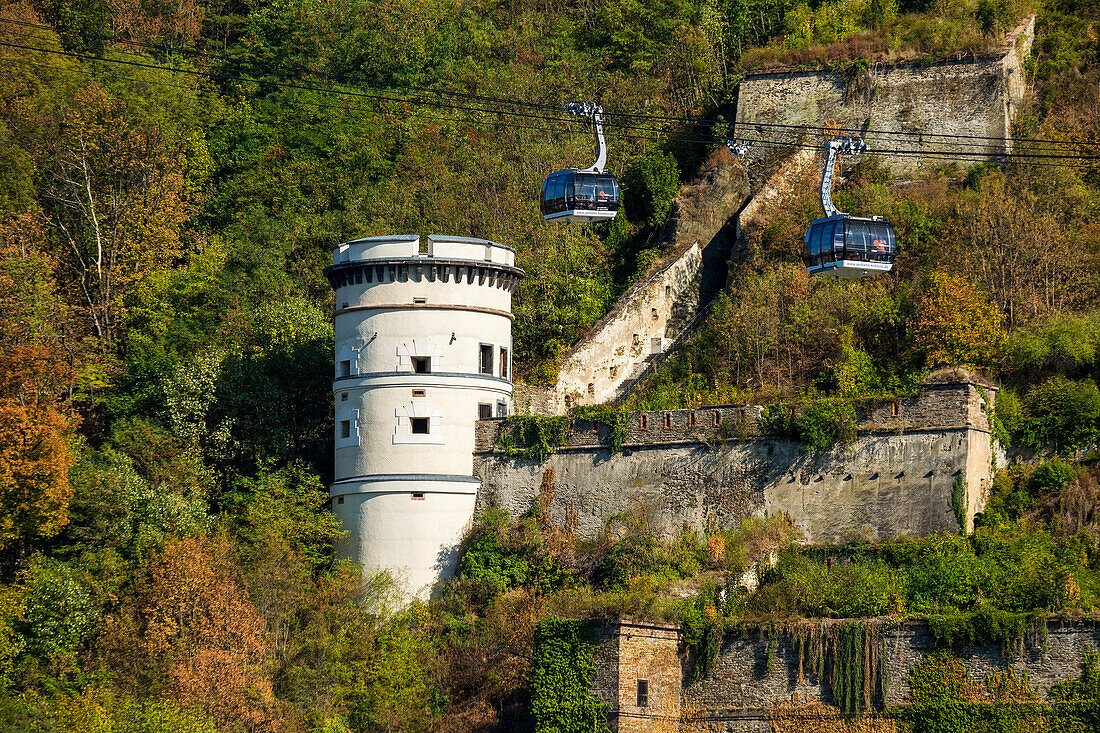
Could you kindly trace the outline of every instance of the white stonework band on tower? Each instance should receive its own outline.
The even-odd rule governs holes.
[[[325,273],[335,291],[335,471],[330,493],[333,509],[347,534],[339,549],[340,554],[362,564],[364,576],[383,569],[392,571],[404,598],[425,597],[435,582],[454,573],[459,543],[472,518],[479,481],[473,475],[474,430],[477,419],[510,414],[513,389],[511,379],[511,294],[524,273],[514,265],[515,250],[491,241],[463,237],[400,235],[364,238],[337,245]]]

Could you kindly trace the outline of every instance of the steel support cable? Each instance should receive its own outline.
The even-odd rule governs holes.
[[[862,130],[858,128],[838,128],[842,131],[870,135],[875,134],[915,138],[945,138],[957,140],[972,140],[999,143],[1014,142],[1018,143],[1029,142],[1060,146],[1100,146],[1100,142],[1092,142],[1080,140],[1057,140],[1046,138],[1007,138],[944,133],[934,133],[886,130]],[[396,89],[467,98],[489,103],[531,107],[547,111],[558,111],[556,107],[512,99],[417,87],[398,87]],[[639,113],[605,112],[607,118],[615,117],[660,120],[681,123],[696,127],[729,124],[725,121],[679,116],[645,115]],[[179,52],[183,54],[224,61],[224,57],[123,39],[116,37],[73,33],[84,38],[95,37],[135,46]],[[735,123],[749,127],[762,127],[784,131],[798,130],[808,132],[821,132],[818,126],[777,123]],[[608,120],[608,126],[623,129],[660,132],[668,134],[666,129],[618,123]],[[413,103],[483,112],[491,111],[483,108],[471,108],[419,100],[406,100]],[[55,31],[51,26],[10,19],[0,19],[3,22]],[[336,80],[347,79],[311,70],[309,73]],[[254,79],[247,79],[254,83],[277,84],[273,82]],[[276,76],[283,84],[293,86],[285,77]],[[523,115],[494,109],[492,113]],[[274,67],[249,61],[252,66],[265,66],[268,70]],[[234,78],[227,75],[211,75],[214,78]],[[977,147],[978,143],[955,143]],[[360,92],[361,96],[371,98],[378,95],[367,95]],[[358,92],[341,92],[353,95]],[[181,69],[185,74],[190,70]]]
[[[239,69],[246,65],[269,71],[279,69],[286,71],[294,71],[284,66],[275,66],[256,61],[249,61],[245,64],[228,57],[164,45],[153,44],[100,34],[90,34],[68,30],[61,31],[49,25],[32,23],[13,19],[0,18],[0,23],[7,23],[52,31],[59,35],[73,35],[86,40],[97,39],[124,44],[129,46],[163,51],[167,54],[178,54],[229,63]],[[508,104],[521,107],[527,107],[549,112],[560,111],[560,106],[475,94],[412,86],[402,86],[397,88],[431,94],[439,94],[497,104]],[[359,84],[360,82],[343,77],[313,70],[302,70],[309,74],[325,77],[339,83],[348,83]],[[288,77],[278,76],[284,80]]]
[[[285,103],[348,111],[358,111],[387,116],[447,122],[531,130],[553,134],[564,134],[570,131],[557,128],[489,120],[477,120],[466,118],[443,117],[405,112],[385,111],[377,109],[297,100],[280,100]],[[989,159],[990,155],[982,152],[887,149],[880,152],[899,157],[967,158],[977,160]],[[1051,159],[1076,161],[1068,164],[1041,163],[1031,162],[1032,165],[1078,168],[1089,165],[1085,161],[1100,159],[1100,156],[1070,156],[1010,153],[997,156],[1003,160],[1022,159]],[[619,134],[624,139],[659,141],[667,140],[700,144],[721,144],[725,141],[713,136],[705,138],[674,135],[652,136],[632,134]],[[104,75],[136,83],[157,84],[175,88],[208,91],[251,99],[265,100],[269,97],[216,90],[205,90],[200,87],[181,85],[131,77]],[[748,140],[754,144],[772,148],[787,149],[807,148],[823,150],[825,145],[785,143],[763,140]],[[137,66],[171,72],[189,73],[185,70],[93,56],[94,61]],[[92,72],[14,59],[3,59],[12,63],[23,64],[94,76]],[[340,90],[310,89],[321,94],[344,95]],[[69,57],[74,54],[38,48],[30,49]],[[403,105],[416,105],[415,100],[388,100]],[[516,116],[537,119],[544,119],[540,116],[517,114]],[[486,115],[493,112],[473,109]],[[0,46],[19,46],[0,42]],[[191,72],[197,76],[208,76],[201,73]],[[285,85],[294,90],[294,85]]]
[[[559,121],[576,121],[568,118],[554,118],[515,112],[508,112],[497,109],[489,110],[479,107],[468,107],[416,99],[404,99],[366,94],[361,92],[326,89],[322,87],[309,87],[288,82],[283,76],[280,82],[243,78],[178,68],[162,66],[158,68],[177,71],[182,73],[201,74],[211,78],[223,78],[284,87],[306,89],[323,93],[340,94],[429,106],[484,113],[505,114],[529,118]],[[1003,145],[1008,142],[1032,142],[1060,146],[1089,146],[1100,143],[1090,143],[1086,141],[1059,141],[1048,139],[1024,138],[1010,139],[956,134],[922,133],[899,131],[865,131],[870,133],[923,138],[941,138],[979,140]],[[679,117],[647,115],[635,115],[628,113],[606,113],[613,117],[635,117],[647,119],[664,119],[677,122],[685,122],[694,126],[711,126],[722,123],[718,121]],[[698,140],[670,134],[667,129],[609,122],[608,127],[624,130],[635,130],[661,133],[665,138],[689,141]],[[438,90],[424,90],[429,93],[471,97],[503,104],[535,106],[530,103],[480,95],[466,95]],[[746,126],[766,127],[783,130],[799,130],[807,132],[819,132],[821,128],[805,125],[786,125],[767,123],[742,123]],[[988,148],[987,144],[957,142],[953,144],[960,147]],[[112,61],[103,57],[80,54],[71,54],[79,58]],[[9,21],[24,25],[47,29],[51,27],[17,21]],[[983,149],[978,155],[986,156],[999,154]],[[860,132],[855,128],[840,128],[847,131]],[[1059,152],[1056,148],[1044,152]],[[50,53],[49,49],[37,49]],[[210,55],[200,54],[206,58]]]

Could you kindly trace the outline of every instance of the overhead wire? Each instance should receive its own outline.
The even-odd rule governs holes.
[[[917,131],[864,129],[860,128],[837,128],[841,132],[857,133],[863,136],[883,135],[923,139],[952,139],[956,147],[982,148],[982,155],[989,155],[988,145],[970,144],[957,142],[961,140],[984,141],[1004,145],[1007,138],[949,133],[932,133]],[[731,123],[727,121],[679,116],[605,111],[605,125],[609,128],[667,133],[666,129],[616,123],[615,118],[645,119],[680,123],[695,127],[712,127]],[[396,86],[400,90],[470,99],[497,105],[524,106],[547,111],[561,111],[553,106],[519,100],[420,87]],[[81,38],[113,41],[133,46],[193,56],[239,66],[239,61],[211,54],[99,34],[78,33]],[[790,123],[733,122],[734,128],[741,125],[752,128],[764,128],[785,131],[820,132],[820,127]],[[1013,143],[1032,143],[1059,146],[1096,146],[1100,144],[1081,140],[1058,140],[1046,138],[1012,138]],[[3,22],[45,30],[54,31],[51,26],[12,19],[0,19]],[[485,108],[459,107],[420,100],[406,100],[436,106],[463,108],[469,111],[488,112]],[[349,83],[345,78],[310,69],[309,74]],[[248,65],[270,71],[271,65],[249,60]],[[280,84],[260,79],[247,79],[253,83]],[[285,76],[274,75],[283,84],[290,83]],[[495,108],[492,113],[518,115]],[[230,75],[211,75],[215,78],[237,78]],[[192,70],[176,69],[186,74]],[[364,95],[372,98],[379,95]],[[280,70],[287,67],[273,67]]]
[[[137,62],[25,45],[0,42],[1,46],[77,58],[83,60],[126,65],[212,79],[223,79],[245,83],[264,84],[281,89],[312,92],[324,95],[348,96],[408,106],[427,106],[464,112],[516,117],[554,122],[557,126],[565,122],[582,120],[483,108],[338,89],[331,89],[285,81],[258,80],[157,64]],[[1044,163],[1061,167],[1080,167],[1100,156],[1055,154],[1050,152],[1015,152],[989,151],[985,145],[981,150],[943,150],[888,148],[878,151],[892,156],[974,160],[996,157],[1006,160],[1027,160],[1036,165],[1039,160],[1071,160],[1071,164]],[[316,107],[355,110],[385,115],[531,130],[552,133],[563,133],[562,129],[497,120],[477,120],[466,118],[442,117],[404,112],[386,111],[296,100],[296,102]],[[620,130],[620,137],[639,140],[665,140],[701,144],[721,144],[725,140],[712,134],[701,136],[674,132],[660,128],[612,123],[607,127]],[[738,138],[764,147],[824,149],[824,145],[801,143],[797,144],[754,138]],[[756,126],[812,132],[820,132],[820,128],[804,125],[766,125]],[[977,136],[962,136],[967,138],[995,141],[1004,144],[1006,139]],[[219,90],[223,93],[261,99],[263,95],[251,95]],[[163,83],[129,77],[117,77],[135,82]],[[704,121],[665,117],[670,120],[692,122],[701,125]],[[925,137],[954,137],[950,135],[936,135],[929,133]],[[660,135],[643,135],[638,132],[656,132]],[[176,88],[189,88],[182,85],[166,84]],[[657,120],[659,116],[641,116]],[[507,103],[517,100],[497,100]],[[720,120],[707,123],[721,124]]]

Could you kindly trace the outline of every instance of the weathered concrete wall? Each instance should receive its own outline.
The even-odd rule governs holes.
[[[798,134],[781,134],[765,124],[802,125],[820,128],[829,120],[835,120],[841,128],[862,129],[873,150],[891,147],[912,150],[926,146],[940,150],[972,150],[980,141],[955,136],[1011,137],[1012,120],[1023,101],[1026,83],[1021,63],[1030,51],[1034,30],[1034,17],[1028,18],[1007,38],[1004,52],[990,57],[940,63],[928,66],[871,64],[864,76],[853,79],[825,70],[749,74],[741,84],[738,101],[737,136],[797,143]],[[912,171],[924,162],[941,166],[948,158],[927,159],[892,157],[887,161],[896,172]],[[991,141],[982,151],[991,156],[1007,152],[1007,146]],[[763,148],[750,152],[749,161],[756,161],[767,152]],[[925,136],[902,137],[888,133],[921,133]],[[819,135],[811,142],[820,143]]]
[[[732,228],[725,234],[725,227],[747,199],[748,184],[743,167],[731,164],[729,153],[723,147],[712,156],[694,183],[683,188],[674,205],[669,221],[661,235],[668,259],[622,296],[612,310],[562,357],[552,413],[547,402],[532,402],[532,409],[548,410],[545,414],[562,414],[572,406],[606,403],[619,397],[622,386],[632,381],[654,355],[663,353],[699,310],[701,299],[716,287],[705,282],[716,251],[723,267],[733,237]]]
[[[767,657],[768,640],[760,634],[727,639],[722,644],[717,663],[707,675],[684,687],[683,707],[692,711],[713,730],[742,732],[771,730],[765,719],[777,704],[797,694],[800,701],[832,703],[827,683],[817,677],[810,665],[804,665],[804,678],[799,682],[797,650],[791,638],[783,635],[776,639],[772,669],[768,672]],[[1100,647],[1100,632],[1093,623],[1080,625],[1061,621],[1050,621],[1046,641],[1036,638],[1022,641],[1019,647],[1007,650],[1000,646],[965,646],[952,650],[966,663],[969,675],[978,683],[990,675],[1011,669],[1020,675],[1027,675],[1030,685],[1040,698],[1045,698],[1055,683],[1077,678],[1081,674],[1084,649]],[[908,679],[911,670],[923,657],[935,649],[935,642],[924,622],[907,622],[882,629],[879,650],[887,664],[889,681],[885,703],[889,706],[904,704],[910,699]],[[828,621],[829,626],[842,622]]]
[[[978,385],[949,381],[972,378],[966,373],[941,375],[941,381],[928,383],[922,396],[864,405],[861,416],[861,433],[853,446],[818,455],[797,441],[758,435],[759,406],[722,406],[688,410],[631,413],[621,455],[609,451],[606,426],[574,421],[566,446],[544,461],[506,456],[495,451],[501,420],[478,422],[476,437],[475,474],[482,482],[477,506],[499,506],[518,516],[533,505],[547,468],[554,470],[555,494],[549,509],[557,522],[564,522],[567,514],[575,517],[579,536],[597,537],[610,517],[629,511],[649,512],[654,526],[672,536],[686,524],[700,532],[709,526],[732,526],[744,518],[786,511],[808,542],[830,542],[959,531],[950,499],[956,476],[966,476],[969,484],[966,524],[971,529],[974,514],[982,510],[991,473],[989,427]],[[982,390],[991,402],[996,391],[989,385]]]

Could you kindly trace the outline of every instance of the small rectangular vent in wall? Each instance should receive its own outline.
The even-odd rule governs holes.
[[[339,496],[337,500],[337,504],[343,504],[344,502],[344,498],[343,496]]]
[[[348,399],[348,393],[341,393],[340,398],[341,401],[347,401]]]
[[[413,300],[413,304],[426,304],[427,302],[427,298],[425,297],[414,297]]]
[[[419,397],[421,398],[426,397],[426,390],[422,389],[412,389],[412,397],[415,398]]]
[[[415,501],[425,501],[425,492],[413,492],[411,495],[411,499]]]

